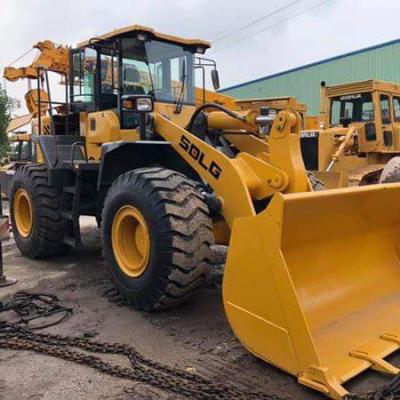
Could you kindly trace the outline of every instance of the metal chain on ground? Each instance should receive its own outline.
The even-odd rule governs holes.
[[[43,329],[57,324],[63,321],[67,317],[72,314],[73,309],[69,307],[65,307],[57,296],[43,293],[35,294],[22,291],[15,293],[11,300],[4,302],[0,302],[0,313],[10,311],[14,312],[21,317],[17,324],[23,324],[30,327],[31,330]],[[32,325],[32,321],[44,321],[55,315],[61,315],[55,321],[52,317],[51,322],[34,325]]]
[[[227,400],[232,399],[289,400],[285,398],[260,392],[246,391],[221,383],[217,383],[198,375],[187,372],[176,368],[170,367],[144,357],[134,348],[128,345],[115,343],[114,344],[90,340],[85,338],[64,336],[45,333],[39,333],[26,327],[25,320],[21,319],[18,324],[0,320],[0,349],[32,351],[88,366],[102,373],[147,384],[172,393],[193,399],[204,399]],[[13,300],[2,304],[2,311],[11,310],[22,313],[26,317],[25,311],[33,310],[36,314],[42,310],[31,305],[33,301],[29,302],[29,296],[46,301],[47,306],[51,309],[52,303],[60,305],[58,297],[50,295],[32,295],[24,292],[24,295],[14,296]],[[127,368],[105,362],[99,356],[89,355],[83,352],[122,355],[129,359],[131,367]],[[71,348],[84,350],[84,352],[77,351]],[[31,307],[27,307],[30,302]]]
[[[24,292],[18,292],[9,302],[0,302],[0,312],[13,311],[23,317],[15,324],[0,319],[0,349],[11,350],[32,351],[87,366],[106,374],[117,377],[147,384],[162,390],[192,399],[211,400],[289,400],[289,398],[255,391],[246,391],[221,383],[214,382],[199,375],[190,373],[176,368],[170,367],[144,357],[132,346],[124,344],[100,342],[80,337],[64,336],[46,333],[39,333],[26,326],[27,322],[36,319],[38,315],[43,318],[63,311],[67,313],[53,323],[40,325],[38,329],[60,323],[73,309],[64,306],[56,296],[45,294],[31,294]],[[389,384],[382,387],[373,392],[362,394],[350,394],[343,400],[400,400],[400,376],[396,376]],[[130,367],[123,367],[106,362],[99,357],[87,353],[123,355],[130,360]],[[79,349],[85,352],[80,352],[73,349]],[[34,316],[29,315],[34,312]]]
[[[0,322],[0,348],[6,349],[34,351],[89,366],[101,372],[114,376],[149,384],[163,390],[195,399],[250,399],[282,400],[284,398],[259,392],[246,392],[219,383],[217,384],[200,376],[196,375],[149,360],[140,355],[132,346],[121,344],[115,344],[93,341],[87,339],[48,334],[39,334],[17,325],[4,322]],[[92,353],[113,354],[124,355],[130,360],[131,368],[125,368],[107,363],[98,357],[71,350],[71,346]]]

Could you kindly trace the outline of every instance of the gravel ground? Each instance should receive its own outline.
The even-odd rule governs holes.
[[[93,219],[82,218],[83,246],[60,259],[44,261],[32,261],[22,257],[11,240],[4,244],[4,261],[6,274],[19,279],[18,285],[0,289],[0,300],[19,290],[53,293],[60,297],[64,303],[73,307],[74,314],[59,325],[49,328],[48,332],[69,335],[89,334],[102,341],[126,343],[132,345],[145,356],[168,365],[191,370],[216,382],[233,383],[245,390],[261,390],[272,395],[283,396],[293,399],[323,399],[320,395],[299,385],[294,378],[257,359],[246,351],[233,335],[224,316],[220,286],[217,278],[211,280],[198,294],[192,302],[171,311],[155,313],[144,313],[114,304],[102,295],[108,284],[101,255],[100,234]],[[14,400],[61,399],[65,400],[92,399],[174,399],[179,397],[147,385],[108,376],[84,366],[35,353],[0,350],[0,399]],[[376,373],[368,372],[347,387],[359,391],[364,391],[385,381]],[[126,361],[114,356],[111,360],[126,366]],[[393,362],[400,364],[397,356]]]

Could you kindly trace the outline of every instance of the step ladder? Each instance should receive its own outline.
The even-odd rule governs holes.
[[[65,171],[62,190],[61,205],[61,216],[64,220],[65,226],[63,242],[71,247],[78,247],[81,243],[81,237],[79,220],[80,212],[81,182],[81,171],[72,169],[71,170]]]

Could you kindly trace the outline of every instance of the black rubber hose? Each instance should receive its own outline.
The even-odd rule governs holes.
[[[221,111],[232,117],[241,121],[245,121],[245,117],[243,117],[236,113],[216,103],[205,103],[198,108],[196,109],[191,118],[187,127],[187,131],[191,132],[194,123],[198,115],[205,109],[209,108],[213,108]]]

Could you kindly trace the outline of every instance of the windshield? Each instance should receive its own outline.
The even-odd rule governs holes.
[[[149,94],[154,96],[157,101],[163,102],[176,103],[180,102],[194,104],[194,84],[193,80],[194,76],[193,53],[184,50],[181,46],[168,43],[156,41],[142,42],[136,39],[130,38],[126,38],[122,40],[122,90],[123,94]]]
[[[331,99],[331,125],[339,125],[344,119],[349,120],[352,122],[365,122],[374,120],[374,113],[371,93],[364,93],[360,94],[356,94],[340,96]]]

